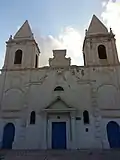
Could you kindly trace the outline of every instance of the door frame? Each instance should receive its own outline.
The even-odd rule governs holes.
[[[67,118],[64,118],[60,119],[49,119],[48,122],[48,131],[47,135],[48,139],[47,141],[48,145],[47,144],[48,148],[48,149],[52,149],[52,123],[55,122],[65,122],[66,124],[66,149],[70,149],[70,122],[68,118],[66,119]]]

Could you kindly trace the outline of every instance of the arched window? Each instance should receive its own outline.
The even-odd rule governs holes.
[[[100,59],[107,59],[106,49],[104,45],[99,45],[98,48],[98,54]]]
[[[38,68],[38,55],[36,55],[35,62],[35,68]]]
[[[89,124],[89,115],[88,111],[85,110],[83,113],[83,118],[84,124]]]
[[[15,53],[14,64],[21,64],[22,62],[22,50],[17,50]]]
[[[57,86],[54,90],[55,91],[64,91],[64,90],[61,86]]]
[[[32,111],[30,117],[30,124],[35,124],[36,117],[35,112],[36,111]]]

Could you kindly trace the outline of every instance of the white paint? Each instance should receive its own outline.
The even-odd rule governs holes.
[[[15,126],[15,137],[13,145],[13,149],[51,149],[52,122],[66,122],[67,149],[105,148],[109,148],[109,144],[107,139],[106,126],[109,121],[114,120],[120,125],[120,102],[119,98],[120,94],[120,66],[118,62],[115,40],[112,33],[107,33],[98,35],[94,34],[89,37],[87,34],[84,44],[84,50],[86,65],[85,67],[71,66],[70,59],[65,57],[67,51],[63,50],[55,50],[53,57],[49,62],[51,66],[35,69],[35,58],[36,54],[39,54],[39,50],[34,40],[25,38],[23,39],[9,39],[7,46],[4,66],[0,78],[0,146],[2,146],[2,142],[4,126],[11,121]],[[98,56],[97,50],[98,44],[104,44],[106,47],[107,55],[108,59],[105,61],[101,61]],[[13,64],[16,49],[23,49],[22,65],[17,65]],[[86,126],[83,121],[83,113],[86,109],[89,113],[90,123]],[[36,114],[36,121],[34,125],[30,125],[30,115],[33,110]],[[64,91],[53,91],[58,86],[63,87]],[[22,33],[26,31],[25,27]],[[87,128],[89,132],[85,132]],[[57,117],[60,116],[60,119]],[[26,34],[28,34],[27,30]]]

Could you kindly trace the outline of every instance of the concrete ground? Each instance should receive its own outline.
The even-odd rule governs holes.
[[[120,150],[45,150],[17,150],[5,151],[1,150],[0,153],[0,160],[120,160]]]

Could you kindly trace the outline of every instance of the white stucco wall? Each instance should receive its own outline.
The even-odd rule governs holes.
[[[109,148],[106,132],[106,126],[109,121],[114,120],[120,124],[120,66],[117,53],[114,36],[111,29],[109,33],[103,24],[98,20],[96,16],[93,16],[93,21],[89,29],[86,33],[83,47],[83,51],[85,56],[85,66],[71,66],[71,58],[66,58],[66,50],[53,50],[53,58],[49,58],[49,66],[39,68],[35,68],[35,60],[36,54],[39,55],[39,49],[31,31],[27,21],[16,35],[21,34],[16,38],[11,36],[7,43],[6,53],[4,65],[0,75],[0,147],[2,142],[3,132],[4,126],[11,121],[15,126],[15,137],[13,145],[13,149],[44,149],[51,148],[51,133],[52,135],[51,126],[52,122],[57,121],[65,121],[67,125],[67,149],[103,148]],[[107,60],[100,60],[98,54],[98,46],[103,44],[106,48]],[[22,63],[17,65],[14,64],[15,53],[17,49],[21,49],[23,53],[22,59]],[[83,113],[85,109],[89,112],[90,124],[86,125],[83,122]],[[33,110],[36,114],[36,121],[34,125],[30,125],[30,115]],[[53,91],[57,86],[61,86],[64,91]],[[94,20],[96,25],[94,27],[93,25]],[[27,34],[28,34],[28,37],[23,37]],[[19,36],[24,38],[22,40]],[[85,131],[87,127],[88,132]],[[60,119],[57,117],[60,116]]]
[[[119,109],[119,85],[117,77],[117,73],[114,67],[103,67],[105,68],[97,67],[92,67],[88,68],[78,67],[80,68],[73,67],[73,69],[51,69],[47,68],[31,70],[12,72],[13,71],[7,72],[4,86],[4,90],[1,96],[2,101],[1,106],[1,131],[0,129],[1,141],[2,139],[3,127],[5,124],[3,122],[5,118],[6,123],[13,119],[20,122],[16,128],[16,140],[13,148],[24,148],[35,149],[39,148],[43,149],[45,148],[44,131],[43,132],[44,124],[44,117],[40,114],[41,110],[45,108],[49,105],[55,100],[58,95],[62,100],[66,102],[68,106],[75,108],[77,111],[75,117],[81,117],[81,120],[75,120],[76,136],[76,144],[75,148],[96,148],[96,141],[100,141],[104,147],[108,146],[107,141],[103,142],[99,139],[95,138],[96,131],[95,126],[95,118],[93,113],[94,111],[92,101],[92,95],[91,91],[92,87],[96,88],[96,97],[97,107],[103,109]],[[84,125],[83,120],[83,116],[82,114],[84,110],[88,110],[90,115],[90,125]],[[31,111],[36,111],[36,125],[29,125],[29,120]],[[55,92],[54,89],[57,86],[62,86],[65,90],[62,92]],[[17,96],[19,91],[20,89],[20,96]],[[64,108],[62,105],[57,108]],[[100,122],[103,127],[104,122]],[[17,100],[21,97],[20,102]],[[86,132],[86,128],[88,128],[88,132]],[[51,109],[58,107],[51,107]],[[109,121],[110,119],[105,118]],[[104,110],[101,111],[104,113]],[[6,117],[10,117],[10,119]]]

